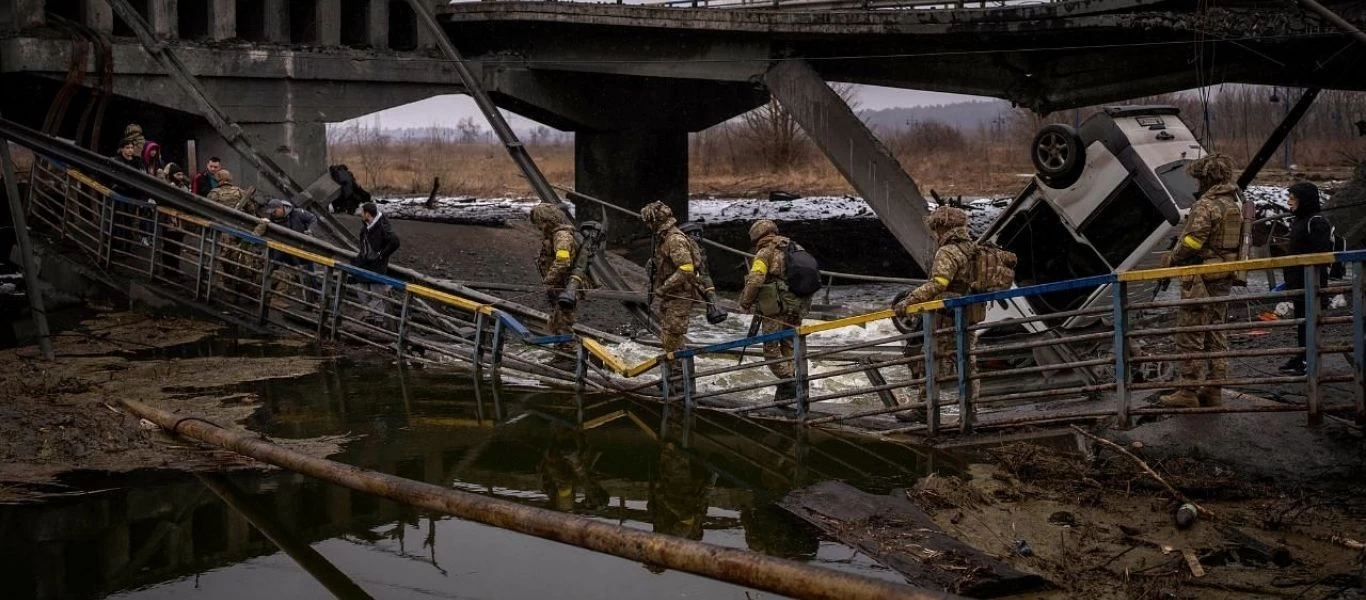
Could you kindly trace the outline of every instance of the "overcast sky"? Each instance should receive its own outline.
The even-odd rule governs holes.
[[[385,129],[422,128],[436,125],[452,127],[460,120],[466,117],[473,117],[482,124],[484,120],[472,99],[464,95],[450,95],[435,97],[382,111],[345,122],[346,126],[357,120],[366,126],[378,126]],[[862,110],[933,105],[984,99],[978,97],[936,92],[907,90],[874,86],[856,86],[858,109]],[[535,126],[534,122],[515,115],[508,115],[509,122],[514,129],[524,130]]]

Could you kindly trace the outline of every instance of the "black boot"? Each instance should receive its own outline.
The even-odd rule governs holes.
[[[1279,372],[1286,375],[1301,376],[1305,375],[1307,367],[1304,360],[1298,357],[1292,357],[1283,365],[1279,368]]]
[[[796,391],[795,382],[783,382],[776,385],[775,389],[774,400],[776,402],[796,399]]]

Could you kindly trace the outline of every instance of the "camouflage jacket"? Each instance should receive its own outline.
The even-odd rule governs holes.
[[[748,308],[756,301],[760,286],[774,281],[783,284],[779,291],[786,291],[786,252],[790,239],[784,236],[772,235],[761,240],[750,270],[745,279],[744,288],[739,297],[740,306]]]
[[[701,263],[701,253],[692,239],[675,227],[671,226],[656,232],[657,242],[653,259],[655,267],[655,278],[651,283],[655,290],[654,294],[663,301],[682,299],[700,300],[701,296],[698,289],[697,265]]]
[[[1180,264],[1194,257],[1203,262],[1236,260],[1241,240],[1241,203],[1238,197],[1238,188],[1231,184],[1220,184],[1212,187],[1198,198],[1191,208],[1180,236],[1169,260],[1170,264]]]
[[[572,270],[572,261],[577,248],[577,243],[572,226],[565,225],[556,228],[547,236],[543,237],[541,250],[537,261],[543,276],[543,284],[548,287],[561,288],[565,286]]]
[[[975,250],[975,246],[966,227],[955,228],[945,233],[934,256],[928,281],[915,289],[905,300],[904,305],[909,305],[966,294],[969,288]]]
[[[208,199],[228,207],[256,216],[259,210],[259,204],[240,188],[230,183],[220,185],[209,192]]]

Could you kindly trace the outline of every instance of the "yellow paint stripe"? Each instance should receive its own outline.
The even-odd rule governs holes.
[[[611,370],[619,374],[626,375],[628,369],[624,362],[617,356],[606,348],[599,342],[590,338],[581,338],[581,343],[588,352],[598,358]]]
[[[894,317],[896,313],[890,309],[809,325],[798,328],[798,334],[804,335],[837,329],[850,326],[855,326]],[[944,300],[933,300],[909,306],[905,309],[907,315],[944,309]]]
[[[619,410],[591,420],[585,421],[581,427],[584,430],[591,430],[627,416],[626,410]]]
[[[472,311],[479,311],[486,306],[484,305],[421,285],[413,284],[407,284],[406,289],[415,295],[440,302],[466,310]]]
[[[184,212],[167,207],[158,206],[158,211],[184,221],[204,227],[209,227],[211,223],[210,221]]]
[[[330,267],[335,266],[336,262],[334,259],[303,250],[280,242],[267,240],[267,246],[272,249],[316,263],[325,266]]]
[[[1117,274],[1118,280],[1127,282],[1156,280],[1177,277],[1261,270],[1287,267],[1329,264],[1335,261],[1333,253],[1316,253],[1290,256],[1208,264],[1122,272]]]
[[[653,357],[629,369],[623,374],[628,377],[633,378],[654,368],[659,362],[659,357]]]
[[[74,169],[68,168],[66,171],[67,175],[87,186],[105,195],[113,194],[112,190],[97,181]]]

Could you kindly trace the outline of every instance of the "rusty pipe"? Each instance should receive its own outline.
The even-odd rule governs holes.
[[[207,422],[177,415],[125,398],[120,402],[131,412],[175,434],[220,447],[277,466],[356,490],[414,506],[517,532],[621,557],[797,598],[845,600],[898,598],[920,600],[960,598],[952,595],[803,564],[750,552],[617,526],[586,518],[397,477],[291,451],[247,433],[230,431]]]

